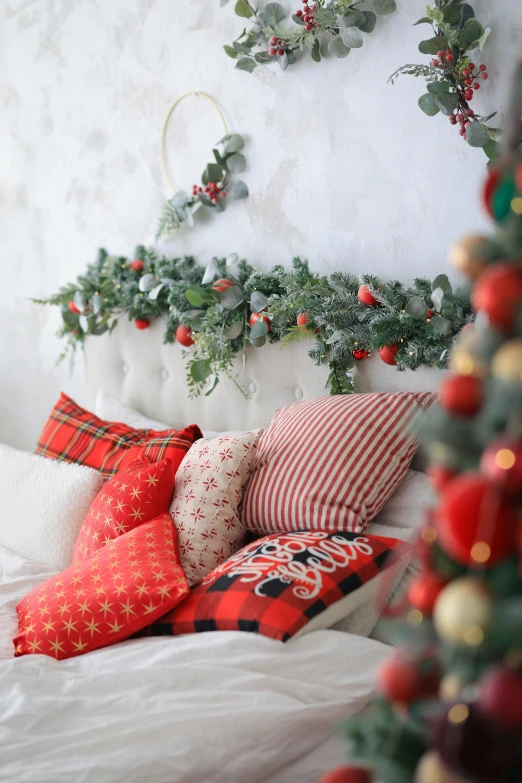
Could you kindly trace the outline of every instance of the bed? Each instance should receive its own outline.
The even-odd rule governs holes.
[[[238,631],[131,640],[62,662],[41,655],[13,658],[12,640],[16,626],[15,606],[21,597],[52,574],[47,567],[0,548],[0,781],[26,783],[143,783],[221,783],[232,781],[247,783],[314,783],[325,771],[343,762],[344,749],[336,730],[341,720],[360,711],[371,698],[376,670],[391,649],[378,640],[334,630],[318,630],[284,644],[265,637]],[[221,382],[210,397],[188,400],[180,349],[162,344],[160,323],[138,334],[133,326],[122,322],[112,336],[87,340],[86,351],[88,393],[92,405],[101,388],[149,416],[178,426],[193,420],[211,431],[236,430],[267,426],[275,409],[300,399],[310,399],[324,394],[325,370],[311,367],[303,345],[252,350],[245,368],[238,363],[236,380],[247,394],[243,395],[228,381]],[[358,365],[355,380],[358,391],[434,390],[441,374],[433,370],[398,373],[372,358]]]

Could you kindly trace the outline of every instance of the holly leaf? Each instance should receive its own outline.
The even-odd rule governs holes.
[[[410,299],[407,303],[405,307],[405,313],[413,317],[421,319],[425,319],[427,314],[428,308],[426,304],[423,299],[419,296],[415,296]]]
[[[243,154],[235,153],[227,158],[227,166],[229,171],[234,174],[238,174],[243,173],[246,169],[246,160]]]
[[[361,48],[363,45],[363,37],[361,32],[358,28],[354,27],[346,27],[342,28],[340,33],[342,40],[346,47],[351,48]]]
[[[228,327],[224,332],[224,336],[229,339],[235,339],[241,334],[243,329],[243,325],[242,321],[237,321]]]
[[[328,51],[332,54],[339,58],[344,58],[348,56],[351,50],[344,44],[341,38],[337,36],[329,43],[328,47]]]
[[[484,148],[490,143],[490,137],[484,125],[477,121],[475,122],[471,122],[466,131],[466,140],[471,147],[480,147]]]
[[[201,360],[197,360],[192,362],[190,366],[190,374],[193,380],[197,383],[204,383],[211,374],[211,359],[203,359]]]
[[[396,4],[395,0],[373,0],[373,4],[375,11],[378,15],[386,15],[392,13],[396,10]]]
[[[286,18],[286,12],[280,4],[271,2],[273,3],[268,3],[263,12],[258,14],[259,17],[263,22],[273,28]]]
[[[251,328],[249,336],[251,340],[255,340],[264,337],[268,334],[268,325],[263,319],[259,319],[261,320],[256,321]]]
[[[202,305],[206,303],[211,303],[213,300],[213,295],[208,290],[197,285],[191,285],[185,290],[184,295],[188,302],[195,308],[201,308]]]
[[[376,14],[371,11],[363,11],[365,18],[365,22],[361,25],[359,27],[360,30],[365,33],[370,33],[375,29],[377,19]]]
[[[253,16],[253,12],[247,0],[237,0],[235,8],[235,13],[239,16],[245,18],[250,18]]]
[[[426,93],[419,98],[418,104],[422,111],[429,116],[434,116],[439,113],[440,109],[437,103],[436,97],[430,93]]]
[[[236,64],[236,69],[247,72],[252,73],[257,66],[254,58],[250,57],[241,57]]]
[[[450,336],[452,329],[452,325],[451,321],[438,315],[431,317],[431,323],[434,329],[442,336]]]
[[[244,293],[239,286],[231,286],[222,293],[220,302],[224,308],[229,310],[233,310],[241,304],[244,300]]]
[[[322,57],[321,59],[320,44],[318,37],[314,42],[314,44],[311,51],[311,56],[313,61],[316,62],[321,62]]]
[[[250,308],[253,313],[258,313],[265,309],[268,305],[268,299],[266,295],[260,291],[254,291],[251,296],[250,301]]]
[[[249,193],[247,185],[241,180],[234,183],[231,187],[231,191],[233,198],[237,200],[242,199],[248,197]]]

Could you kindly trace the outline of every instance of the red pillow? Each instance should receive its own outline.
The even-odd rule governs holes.
[[[82,464],[99,470],[107,479],[133,461],[141,452],[153,462],[168,458],[173,462],[174,473],[194,441],[202,437],[202,433],[197,425],[191,425],[180,431],[172,430],[159,431],[134,429],[121,423],[103,421],[94,414],[84,409],[62,392],[38,440],[36,453],[54,459]]]
[[[59,659],[76,656],[124,640],[175,606],[190,591],[180,562],[176,534],[169,514],[165,513],[110,542],[91,557],[68,568],[29,593],[17,606],[18,620],[18,635],[14,638],[15,656],[27,654],[43,654]]]
[[[139,636],[184,634],[198,632],[239,630],[257,633],[285,642],[307,626],[306,631],[329,627],[367,601],[369,583],[386,567],[388,555],[404,543],[396,539],[360,535],[352,533],[296,532],[283,535],[277,534],[265,537],[248,545],[215,569],[190,591],[190,595],[172,611],[141,632]]]
[[[90,556],[114,539],[126,533],[135,527],[168,511],[174,488],[175,476],[171,460],[166,459],[153,463],[142,454],[128,466],[106,482],[94,500],[84,521],[77,540],[73,556],[73,564]]]
[[[404,477],[419,442],[407,431],[414,416],[433,401],[434,394],[394,393],[372,393],[323,397],[296,403],[278,410],[260,439],[252,473],[245,494],[242,507],[242,520],[246,528],[260,534],[304,530],[340,530],[363,532],[370,521],[382,508]]]

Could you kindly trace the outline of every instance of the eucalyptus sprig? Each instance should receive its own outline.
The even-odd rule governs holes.
[[[328,51],[340,59],[348,56],[353,48],[362,48],[365,34],[370,34],[375,28],[378,15],[388,15],[396,10],[396,0],[371,0],[370,6],[372,10],[359,9],[364,0],[318,0],[307,2],[292,15],[293,25],[283,24],[287,18],[287,12],[279,3],[269,2],[262,11],[247,0],[236,0],[235,12],[239,17],[249,20],[250,26],[244,29],[232,44],[224,47],[228,56],[236,60],[236,68],[251,73],[257,66],[277,62],[282,70],[297,62],[297,53],[309,48],[313,60],[320,63],[322,56],[321,48],[324,38],[328,39]],[[221,0],[221,6],[226,5],[230,0]]]
[[[214,161],[207,164],[201,178],[201,185],[193,185],[191,196],[182,190],[176,192],[165,204],[157,226],[156,239],[169,234],[185,224],[192,228],[194,224],[194,216],[201,207],[222,213],[224,207],[224,201],[229,195],[236,199],[242,199],[248,197],[248,186],[241,180],[231,181],[232,176],[243,173],[246,169],[246,160],[242,151],[245,143],[243,137],[238,134],[229,134],[220,140],[213,149]]]

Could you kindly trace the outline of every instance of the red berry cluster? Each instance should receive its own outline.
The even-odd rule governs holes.
[[[457,83],[457,92],[459,96],[459,106],[455,113],[449,115],[449,120],[452,125],[459,125],[459,133],[466,140],[466,132],[471,120],[475,115],[472,109],[467,105],[473,98],[476,91],[480,89],[480,83],[476,80],[480,78],[484,80],[488,79],[487,67],[484,63],[478,67],[473,63],[469,63],[469,65],[456,72],[455,75]]]
[[[284,56],[285,52],[286,43],[280,39],[276,36],[272,36],[269,40],[270,45],[269,52],[270,56],[277,56],[275,55]]]
[[[200,186],[194,185],[192,191],[192,195],[196,196],[199,194],[204,192],[207,197],[216,205],[219,197],[226,198],[227,192],[222,190],[221,192],[218,184],[214,182],[209,182],[204,189]]]
[[[303,21],[305,24],[305,29],[309,31],[314,28],[321,27],[321,25],[315,21],[315,17],[317,10],[317,4],[309,5],[307,0],[303,0],[304,6],[302,10],[300,9],[296,11],[296,16],[302,17]]]
[[[432,59],[432,65],[435,67],[445,68],[455,59],[450,49],[444,50],[446,51],[441,50],[437,52],[437,58]]]

